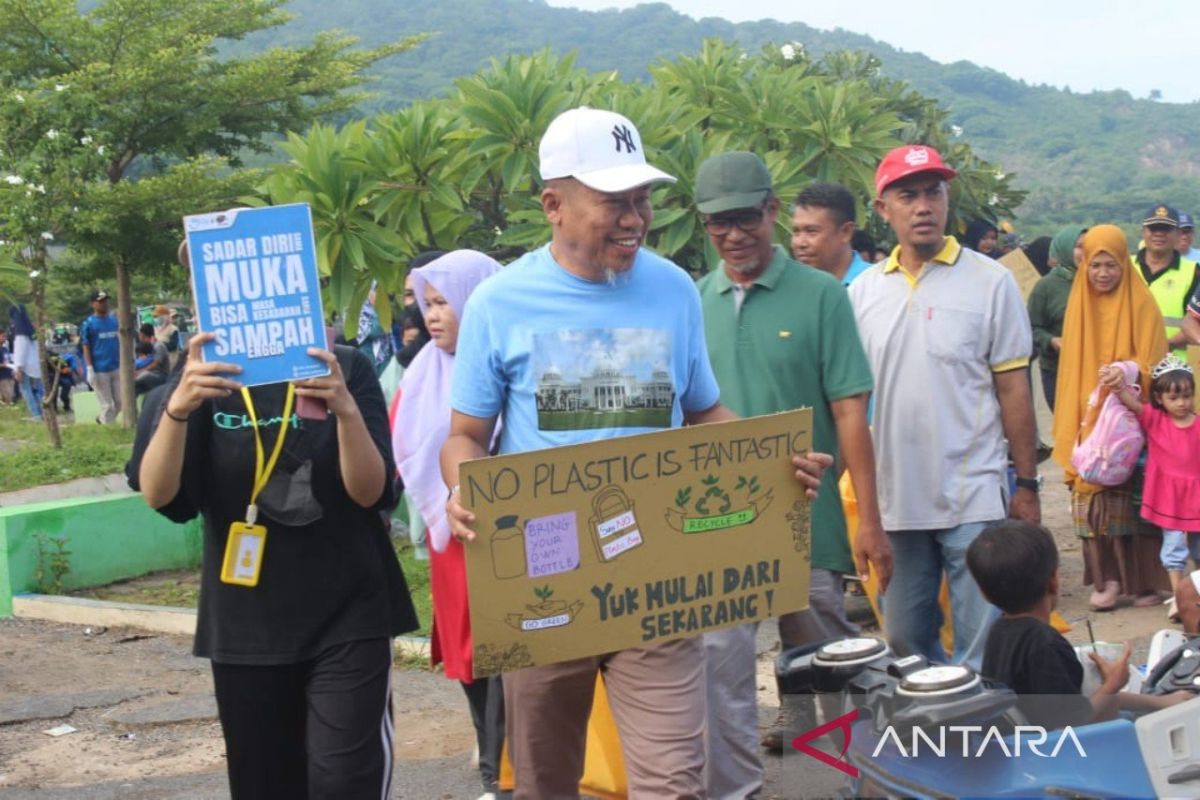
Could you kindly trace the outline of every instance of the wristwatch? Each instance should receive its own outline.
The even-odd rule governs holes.
[[[1040,474],[1032,478],[1015,477],[1015,483],[1016,487],[1030,490],[1036,493],[1040,492],[1043,482],[1043,478]]]

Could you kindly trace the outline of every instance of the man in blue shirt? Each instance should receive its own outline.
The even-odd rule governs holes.
[[[792,214],[792,248],[794,257],[803,263],[829,273],[840,280],[847,287],[870,266],[851,246],[856,229],[856,216],[853,196],[842,185],[829,183],[813,183],[797,195]]]
[[[540,144],[541,203],[551,229],[551,244],[530,253],[480,285],[468,300],[461,322],[451,398],[451,432],[442,453],[443,476],[450,488],[447,513],[450,530],[459,541],[473,542],[475,519],[459,502],[458,475],[461,462],[487,455],[498,416],[504,416],[499,451],[506,454],[735,418],[722,404],[707,354],[699,296],[687,273],[641,246],[651,226],[650,183],[676,180],[646,163],[639,132],[627,118],[613,112],[578,107],[552,120]],[[698,637],[509,672],[504,675],[506,718],[519,798],[576,797],[582,772],[587,722],[597,674],[601,668],[622,741],[630,796],[704,797],[704,649]],[[795,462],[806,485],[814,491],[829,457],[815,454]],[[628,395],[634,382],[653,388],[649,399]]]
[[[93,314],[86,319],[80,329],[80,336],[86,368],[86,380],[96,393],[100,407],[100,414],[96,419],[97,423],[106,424],[114,422],[120,410],[119,366],[119,323],[115,316],[109,314],[108,303],[109,295],[103,289],[92,292],[91,301]]]

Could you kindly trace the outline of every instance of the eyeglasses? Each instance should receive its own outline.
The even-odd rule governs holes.
[[[707,232],[714,235],[724,235],[729,233],[734,225],[745,233],[753,233],[762,223],[765,215],[766,201],[757,208],[742,209],[716,216],[702,218],[702,223]]]
[[[1175,226],[1163,224],[1152,224],[1146,226],[1148,231],[1156,233],[1168,233],[1175,230]]]

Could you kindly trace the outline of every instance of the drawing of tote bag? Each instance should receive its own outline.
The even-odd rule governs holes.
[[[635,515],[633,503],[621,488],[616,486],[609,486],[597,493],[592,500],[592,515],[588,522],[599,558],[603,562],[611,561],[624,552],[642,544],[642,538]]]

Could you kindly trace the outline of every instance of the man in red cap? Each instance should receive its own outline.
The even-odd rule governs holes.
[[[987,630],[998,612],[985,601],[964,563],[967,547],[985,527],[1007,516],[1040,521],[1033,407],[1027,372],[1032,345],[1029,319],[1014,279],[1008,269],[945,235],[949,204],[948,183],[956,174],[932,147],[912,145],[894,149],[877,169],[875,209],[894,230],[898,244],[886,261],[866,271],[849,289],[863,343],[875,378],[874,437],[881,518],[894,552],[894,573],[886,594],[886,632],[893,647],[902,654],[918,653],[941,663],[948,660],[938,637],[942,619],[937,593],[944,574],[949,583],[955,640],[950,660],[980,667]],[[1016,493],[1008,497],[1007,465],[1009,450],[1018,475]]]

